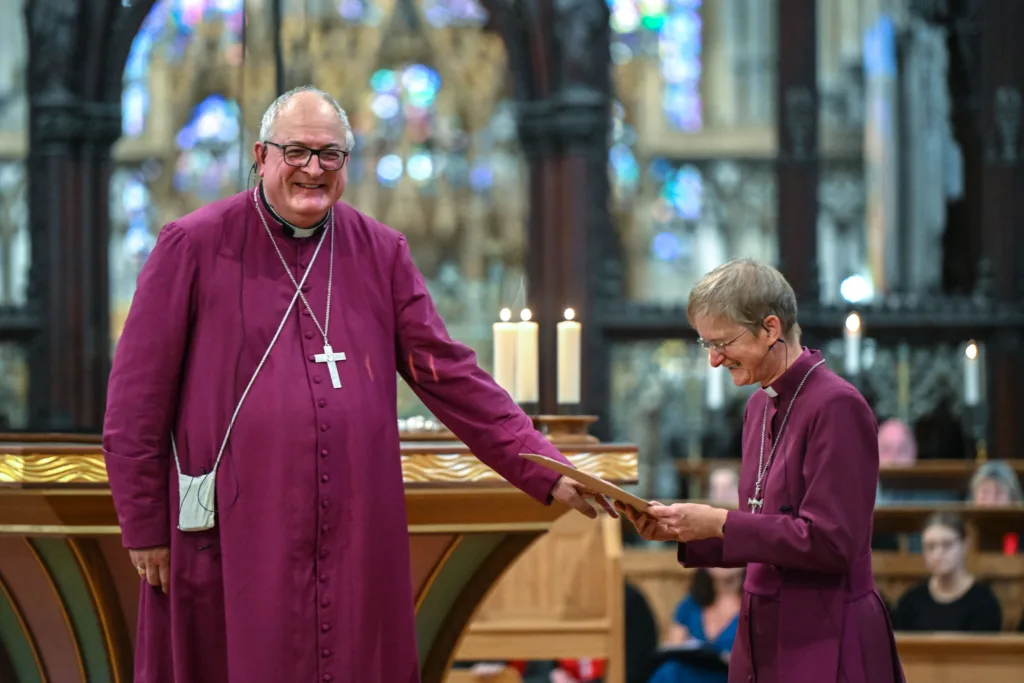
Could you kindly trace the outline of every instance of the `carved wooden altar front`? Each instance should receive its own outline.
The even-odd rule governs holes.
[[[0,641],[6,646],[17,681],[130,683],[139,580],[123,547],[97,438],[47,435],[5,437],[0,444],[0,578]],[[402,453],[421,672],[424,683],[442,683],[463,633],[479,605],[510,566],[568,510],[559,505],[544,506],[511,487],[457,441],[410,441],[403,443]],[[636,481],[636,449],[630,445],[579,443],[556,444],[579,469],[623,484]]]

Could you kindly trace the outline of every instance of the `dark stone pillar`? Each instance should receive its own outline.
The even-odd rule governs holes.
[[[996,301],[1020,307],[1024,294],[1024,134],[1024,44],[1017,34],[1024,21],[1024,2],[989,1],[978,3],[967,2],[965,8],[972,11],[959,16],[961,31],[969,32],[980,23],[980,40],[972,44],[980,46],[979,133],[982,149],[978,150],[981,162],[977,213],[981,235],[982,273],[991,278],[990,294]],[[1020,419],[1021,403],[1020,388],[1024,383],[1024,361],[1021,357],[1021,329],[1003,328],[989,342],[988,365],[991,444],[988,451],[993,458],[1021,458],[1024,447],[1024,420]]]
[[[819,299],[819,283],[817,265],[817,231],[819,168],[817,61],[817,0],[777,0],[778,69],[777,74],[777,119],[778,155],[776,160],[778,215],[779,268],[794,288],[798,301],[804,305],[817,306]]]
[[[29,221],[32,240],[29,294],[30,308],[41,322],[29,348],[29,428],[36,431],[100,431],[102,424],[109,359],[108,273],[107,269],[110,148],[120,135],[120,75],[131,39],[128,35],[116,36],[117,32],[134,35],[149,2],[127,8],[118,0],[35,0],[24,5],[29,38],[28,79],[30,110],[28,170]],[[109,76],[110,69],[116,70],[116,80]]]
[[[519,108],[518,125],[521,143],[530,167],[527,267],[527,302],[540,326],[540,413],[551,414],[557,412],[557,326],[567,306],[574,309],[583,326],[583,411],[592,412],[607,405],[607,350],[589,316],[601,279],[594,266],[591,234],[611,231],[609,202],[610,194],[607,164],[609,143],[611,74],[609,12],[604,0],[528,0],[509,8],[498,1],[486,4],[506,42]],[[601,420],[595,433],[608,426]]]

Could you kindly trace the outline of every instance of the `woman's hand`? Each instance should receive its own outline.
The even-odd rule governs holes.
[[[655,507],[666,507],[656,501],[652,501],[647,509],[641,512],[616,500],[615,505],[616,509],[627,517],[633,524],[642,538],[649,541],[673,541],[677,540],[672,532],[658,523],[658,522],[650,513]]]
[[[655,520],[659,533],[668,534],[675,540],[682,543],[712,538],[722,537],[728,511],[701,504],[680,503],[667,506],[651,506],[644,513]]]

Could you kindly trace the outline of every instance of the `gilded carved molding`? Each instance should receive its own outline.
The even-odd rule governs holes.
[[[84,452],[68,454],[6,454],[0,455],[0,485],[106,485],[108,481],[102,454]],[[470,453],[413,453],[402,454],[403,481],[407,484],[442,484],[497,483],[503,481],[498,474]],[[580,470],[615,482],[628,483],[637,480],[637,451],[624,445],[621,449],[597,452],[567,453],[566,457]]]

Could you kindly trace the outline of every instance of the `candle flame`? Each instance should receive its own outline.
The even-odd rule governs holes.
[[[965,355],[968,359],[973,360],[978,357],[978,346],[974,341],[970,341],[967,345],[965,349]]]
[[[564,314],[565,320],[570,321],[574,319],[575,315],[574,309],[570,308],[565,308]]]
[[[523,309],[521,312],[521,319],[523,322],[527,322],[531,320],[532,316],[530,309]]]
[[[507,322],[511,320],[512,314],[509,308],[502,308],[499,314],[500,320],[503,322]]]
[[[846,318],[845,325],[846,329],[852,332],[856,332],[860,330],[861,324],[860,316],[856,313],[852,313]]]

